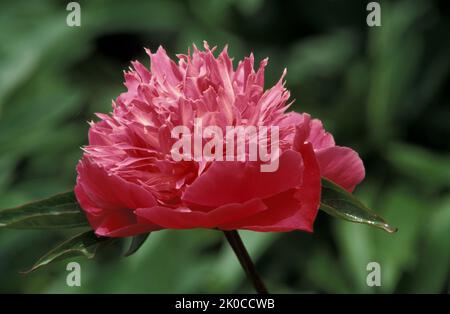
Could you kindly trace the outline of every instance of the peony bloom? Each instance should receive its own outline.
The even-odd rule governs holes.
[[[121,94],[114,103],[111,115],[97,114],[101,121],[90,124],[89,143],[77,168],[78,176],[75,191],[78,200],[95,232],[100,236],[121,237],[167,228],[180,229],[192,228],[245,229],[257,231],[284,231],[297,230],[312,231],[320,201],[321,177],[326,177],[350,191],[364,178],[364,167],[357,153],[346,147],[335,146],[333,137],[323,129],[322,123],[306,114],[287,112],[289,93],[284,86],[283,77],[270,89],[264,90],[264,75],[267,59],[260,62],[259,67],[255,72],[253,54],[244,59],[234,68],[226,47],[217,58],[205,42],[205,50],[199,50],[194,46],[192,54],[178,55],[178,63],[172,61],[161,46],[154,54],[147,50],[151,63],[150,70],[137,61],[132,63],[134,69],[125,73],[126,92]],[[200,118],[205,126],[277,126],[279,130],[279,166],[275,172],[260,172],[260,161],[234,161],[188,160],[174,161],[171,155],[171,148],[176,140],[171,135],[171,130],[179,124],[193,129],[194,120]]]

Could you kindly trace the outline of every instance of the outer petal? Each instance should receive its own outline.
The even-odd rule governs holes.
[[[357,153],[350,148],[344,147],[336,146],[332,135],[324,130],[321,120],[314,119],[310,120],[309,114],[302,114],[290,113],[284,121],[284,125],[289,125],[296,122],[295,133],[292,143],[293,148],[297,149],[305,140],[312,143],[321,172],[321,176],[329,179],[351,192],[355,187],[359,183],[363,180],[365,173],[363,164]]]
[[[308,141],[312,143],[314,150],[316,150],[335,146],[335,142],[333,136],[329,133],[324,130],[323,126],[321,121],[317,119],[313,119],[310,124],[311,128],[310,133],[308,139]]]
[[[302,230],[312,232],[313,228],[313,223],[317,214],[320,201],[321,188],[319,167],[315,158],[311,143],[305,143],[300,148],[303,160],[303,184],[298,188],[292,189],[266,199],[264,201],[268,209],[265,211],[252,216],[247,219],[220,226],[223,229],[245,229],[257,231],[281,231]]]
[[[101,168],[85,158],[79,164],[77,168],[78,173],[77,184],[75,188],[76,197],[82,208],[86,211],[89,222],[98,235],[107,236],[126,236],[148,231],[160,229],[160,227],[145,221],[140,221],[133,213],[134,209],[144,206],[155,206],[156,202],[152,194],[138,185],[126,181],[114,175],[109,175]]]
[[[365,170],[362,161],[357,153],[351,149],[346,147],[335,146],[316,151],[316,157],[319,164],[322,176],[338,184],[350,192],[352,192],[356,185],[362,181],[365,175]]]
[[[118,212],[109,213],[107,216],[101,217],[101,222],[96,229],[95,233],[100,236],[115,237],[124,237],[133,236],[138,234],[162,229],[162,227],[151,224],[147,221],[136,216],[128,210],[116,211]]]
[[[254,198],[267,198],[300,185],[302,178],[302,169],[303,165],[301,156],[296,152],[290,150],[283,153],[279,159],[279,169],[273,172],[261,172],[259,162],[238,162],[224,161],[214,162],[207,171],[194,181],[192,185],[187,188],[182,198],[187,203],[213,208],[232,203],[242,203]]]
[[[135,213],[139,216],[153,223],[161,226],[165,228],[178,229],[201,228],[216,228],[223,224],[233,221],[238,221],[244,218],[267,209],[266,205],[261,200],[253,199],[242,204],[229,204],[221,206],[208,212],[198,211],[193,211],[187,208],[174,209],[165,207],[157,206],[149,208],[141,208],[136,210]]]

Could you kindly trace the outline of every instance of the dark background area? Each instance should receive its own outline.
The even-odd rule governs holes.
[[[257,62],[267,56],[266,87],[275,82],[286,66],[288,87],[295,102],[293,110],[310,113],[323,121],[326,128],[333,133],[338,144],[352,147],[360,153],[366,166],[366,179],[355,191],[356,195],[400,229],[394,236],[360,225],[339,221],[319,212],[314,234],[242,232],[242,237],[271,292],[383,293],[400,292],[448,293],[450,288],[450,140],[449,64],[450,60],[450,21],[447,1],[381,1],[381,27],[367,27],[367,1],[320,0],[316,1],[211,0],[171,1],[81,1],[81,27],[67,27],[67,1],[2,1],[0,6],[0,208],[5,208],[74,188],[75,166],[81,155],[80,147],[87,144],[88,121],[94,119],[94,112],[110,112],[112,99],[124,90],[122,72],[135,58],[149,66],[143,47],[153,50],[162,44],[172,57],[187,50],[194,43],[201,47],[203,39],[220,49],[227,43],[235,62],[253,51]],[[0,292],[252,292],[240,267],[220,232],[210,230],[162,231],[152,234],[141,250],[130,258],[119,257],[123,243],[102,252],[94,260],[76,259],[82,266],[82,286],[74,289],[66,285],[66,262],[60,262],[28,275],[18,274],[29,267],[45,252],[74,232],[2,230],[0,234]],[[382,286],[374,288],[366,286],[366,265],[373,261],[381,264]]]

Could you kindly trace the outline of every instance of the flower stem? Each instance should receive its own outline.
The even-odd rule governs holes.
[[[229,243],[237,257],[246,274],[248,278],[252,283],[257,293],[262,294],[267,294],[268,292],[265,285],[257,272],[255,267],[241,239],[237,231],[235,230],[231,230],[229,231],[223,231]]]

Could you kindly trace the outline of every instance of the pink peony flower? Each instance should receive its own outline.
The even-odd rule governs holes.
[[[287,112],[290,94],[284,86],[283,77],[270,89],[264,90],[264,75],[267,59],[261,61],[258,70],[254,70],[253,54],[239,62],[235,70],[226,48],[216,57],[205,42],[205,51],[199,50],[194,46],[192,54],[178,55],[178,64],[171,60],[161,46],[155,54],[146,49],[151,61],[150,70],[137,61],[131,63],[135,68],[125,73],[126,91],[114,101],[111,115],[97,114],[101,121],[90,124],[89,143],[77,168],[78,175],[75,193],[95,232],[100,236],[123,237],[166,228],[181,229],[192,228],[245,229],[257,231],[279,231],[302,230],[311,232],[320,202],[321,177],[326,177],[350,191],[364,178],[364,167],[357,153],[346,147],[335,146],[333,137],[323,129],[322,123],[306,114]],[[195,118],[201,118],[205,126],[277,126],[279,130],[279,166],[275,172],[260,172],[261,161],[174,161],[171,155],[171,148],[176,139],[172,138],[171,131],[174,127],[182,125],[192,129]]]

